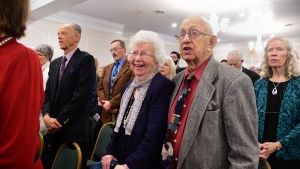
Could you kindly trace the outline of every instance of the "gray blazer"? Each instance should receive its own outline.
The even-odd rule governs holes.
[[[250,78],[242,72],[221,64],[211,57],[203,73],[202,77],[190,108],[182,140],[179,157],[178,165],[177,169],[189,169],[193,168],[202,169],[254,169],[258,167],[259,155],[259,148],[257,136],[258,134],[258,116],[256,108],[254,89]],[[174,98],[184,77],[184,71],[176,75],[173,80],[176,84],[171,100],[174,103]]]

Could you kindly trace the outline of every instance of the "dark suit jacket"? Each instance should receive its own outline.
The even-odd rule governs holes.
[[[110,101],[111,107],[119,109],[120,103],[120,96],[121,90],[127,82],[133,79],[134,75],[134,74],[130,67],[130,62],[126,59],[115,80],[112,90],[112,96],[111,100],[109,95],[110,89],[110,79],[114,63],[112,63],[104,67],[103,72],[102,71],[103,76],[99,81],[97,93],[101,101],[106,100]],[[103,108],[102,112],[102,116],[101,118],[103,123],[110,122],[111,118],[111,114],[107,112]]]
[[[258,124],[258,118],[255,101],[254,89],[249,78],[243,73],[220,63],[211,57],[205,68],[193,99],[189,112],[185,127],[179,154],[177,169],[253,169],[257,168],[259,157],[259,151],[257,138]],[[173,103],[185,73],[181,72],[172,79],[176,84],[171,100]]]
[[[62,77],[60,84],[58,84],[58,76],[62,57],[58,58],[51,62],[50,67],[49,74],[49,78],[46,86],[45,95],[45,99],[42,110],[43,114],[49,112],[51,117],[56,118],[62,126],[61,130],[54,135],[58,137],[64,142],[80,142],[88,140],[88,121],[89,117],[88,110],[88,104],[89,98],[92,92],[93,85],[95,80],[95,67],[94,60],[93,56],[86,52],[80,51],[80,49],[77,49],[68,63]]]
[[[182,71],[186,69],[186,67],[179,67],[177,68],[176,69],[176,74],[177,74]]]
[[[128,156],[125,161],[130,169],[159,169],[161,158],[161,154],[162,146],[167,127],[168,117],[169,101],[174,88],[174,84],[168,79],[159,73],[155,75],[149,87],[137,118],[127,144],[127,150]],[[115,131],[112,136],[112,140],[107,148],[107,153],[115,156],[117,155],[116,149],[118,142],[116,142],[118,134]],[[122,93],[124,92],[131,82],[130,82],[123,88]]]
[[[243,67],[242,69],[242,73],[243,72],[250,77],[253,84],[253,86],[255,82],[260,79],[260,76],[255,72],[250,70]]]

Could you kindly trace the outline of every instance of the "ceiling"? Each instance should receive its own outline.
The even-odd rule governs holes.
[[[205,0],[128,0],[57,0],[52,4],[56,7],[49,9],[49,4],[47,10],[43,10],[44,13],[48,11],[48,15],[64,10],[101,19],[118,23],[124,25],[123,33],[134,33],[141,29],[154,31],[166,35],[174,37],[178,31],[178,27],[183,19],[189,16],[197,15],[209,19],[212,6],[215,7],[219,20],[226,17],[230,19],[227,32],[219,33],[217,36],[221,44],[255,41],[258,30],[262,35],[263,40],[267,39],[273,34],[285,37],[300,37],[300,0]],[[36,18],[43,16],[37,13],[33,13],[31,17]],[[250,19],[256,13],[256,22]],[[179,25],[175,28],[171,27],[172,23]],[[238,16],[244,12],[244,17]],[[261,1],[265,4],[260,4]]]

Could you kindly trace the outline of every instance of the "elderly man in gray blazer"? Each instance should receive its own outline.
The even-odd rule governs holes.
[[[259,160],[259,149],[257,137],[258,133],[258,117],[256,107],[255,96],[253,86],[250,78],[241,71],[237,71],[216,61],[213,57],[213,49],[216,44],[216,38],[211,27],[207,21],[203,18],[194,16],[186,18],[181,24],[178,35],[180,51],[182,57],[188,64],[187,69],[176,75],[172,80],[177,84],[171,98],[169,125],[168,133],[166,139],[162,154],[166,166],[167,161],[172,161],[173,168],[182,169],[257,169]],[[191,73],[195,78],[191,80],[186,80]],[[184,82],[191,81],[188,85]]]

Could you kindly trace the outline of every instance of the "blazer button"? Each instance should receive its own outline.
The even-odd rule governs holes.
[[[63,123],[65,124],[70,120],[68,119]]]

